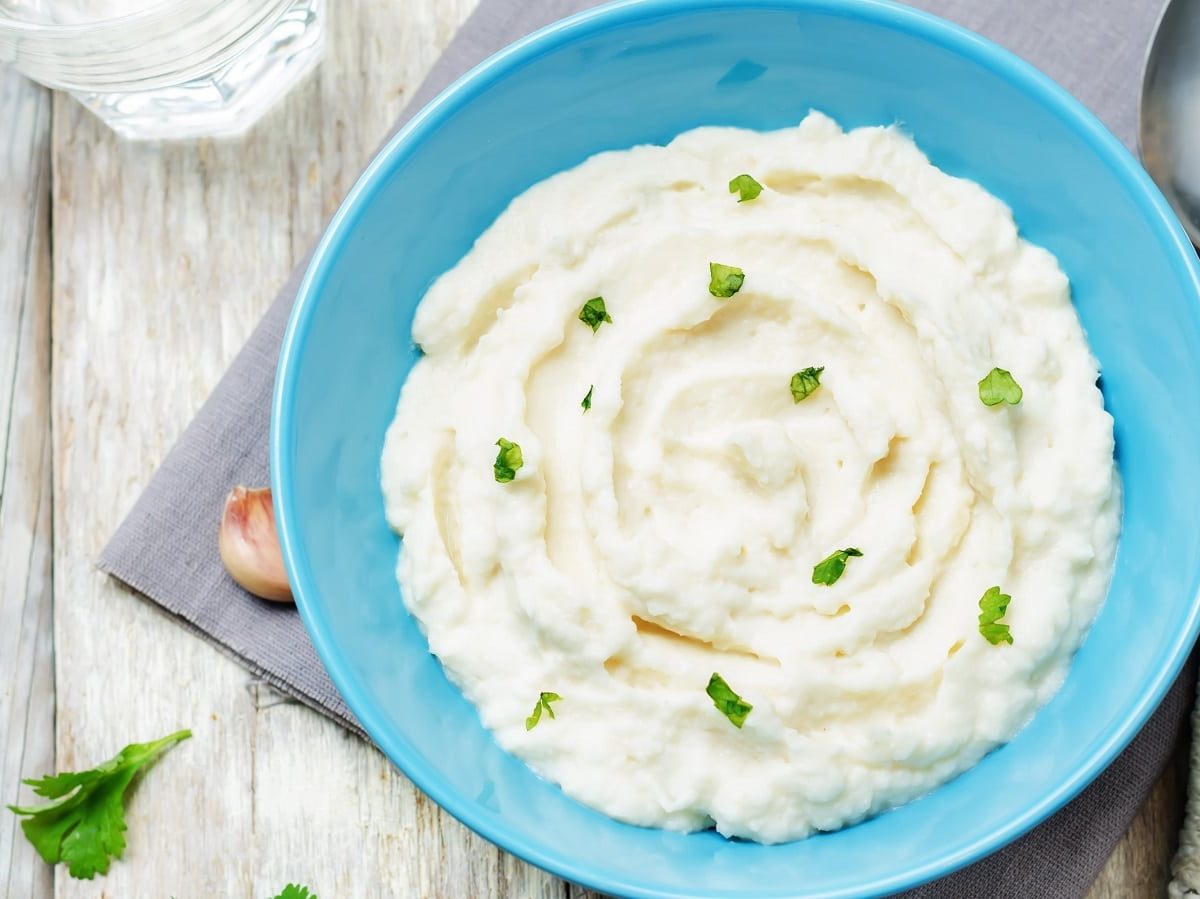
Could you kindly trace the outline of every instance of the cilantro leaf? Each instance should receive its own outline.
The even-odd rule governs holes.
[[[289,883],[284,888],[274,899],[318,899],[317,895],[309,891],[307,887],[296,884]]]
[[[983,404],[990,407],[1004,402],[1013,405],[1019,404],[1023,396],[1023,392],[1009,371],[997,367],[992,369],[985,377],[978,382],[979,396]]]
[[[541,692],[532,713],[527,718],[525,723],[527,732],[532,730],[540,720],[543,709],[553,720],[556,716],[551,706],[551,702],[560,701],[561,697],[557,693],[549,692]]]
[[[592,329],[593,333],[597,332],[602,323],[612,323],[613,319],[607,312],[605,302],[601,296],[587,300],[580,311],[578,318]]]
[[[710,280],[709,291],[712,296],[719,298],[730,298],[740,290],[744,282],[745,275],[741,268],[710,262]]]
[[[497,483],[505,483],[513,481],[516,473],[523,465],[523,455],[519,445],[504,438],[499,438],[495,444],[499,449],[494,465],[494,476]]]
[[[795,403],[799,403],[817,390],[820,385],[820,377],[825,368],[821,367],[808,367],[794,374],[790,382],[790,389]]]
[[[137,774],[173,745],[191,736],[190,730],[182,730],[150,743],[128,745],[113,758],[88,771],[62,773],[24,781],[36,794],[51,800],[36,806],[7,806],[11,811],[24,818],[20,825],[29,841],[47,864],[65,863],[71,876],[80,879],[92,879],[96,873],[106,874],[112,858],[121,859],[125,846],[124,795]]]
[[[993,645],[997,645],[1003,642],[1011,645],[1013,641],[1009,626],[998,622],[1004,616],[1011,600],[1011,596],[1000,592],[1000,586],[992,586],[984,593],[980,601],[979,630],[982,636]]]
[[[739,203],[755,199],[762,193],[763,186],[750,175],[744,173],[738,175],[729,182],[729,193],[739,193]]]
[[[822,585],[832,585],[838,581],[844,572],[849,557],[862,557],[862,553],[859,549],[851,547],[835,551],[826,558],[813,567],[812,583]]]
[[[725,680],[718,673],[713,672],[707,687],[706,692],[713,701],[716,708],[736,727],[741,729],[748,715],[752,711],[753,706],[732,690]]]
[[[112,759],[95,769],[83,772],[65,772],[55,775],[47,775],[42,778],[26,780],[25,783],[31,787],[36,795],[53,799],[65,796],[78,787],[93,783],[103,778],[116,760]]]
[[[594,385],[590,385],[587,393],[581,402],[581,406],[585,413],[590,410],[592,403],[592,398],[594,387]]]

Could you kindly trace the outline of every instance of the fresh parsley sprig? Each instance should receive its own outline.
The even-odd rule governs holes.
[[[24,781],[36,794],[50,801],[32,806],[7,806],[11,811],[22,817],[21,826],[25,836],[47,864],[65,863],[71,877],[90,880],[97,874],[107,874],[112,858],[120,859],[126,846],[124,808],[125,793],[136,775],[174,745],[191,736],[191,730],[181,730],[156,741],[127,745],[116,756],[92,769],[80,772],[64,772]]]
[[[1008,624],[999,623],[999,619],[1005,616],[1008,607],[1011,601],[1011,596],[1001,593],[1000,586],[992,586],[984,593],[980,601],[979,630],[982,636],[995,646],[1001,643],[1013,644],[1013,638]]]
[[[595,334],[603,323],[612,323],[613,320],[607,311],[604,299],[598,296],[588,300],[583,304],[578,317],[580,321],[589,326]]]
[[[744,271],[740,268],[713,262],[709,262],[710,280],[709,291],[712,296],[719,298],[730,298],[739,291],[743,285],[745,277]]]
[[[713,701],[716,708],[738,729],[742,728],[747,717],[754,707],[736,693],[718,673],[714,672],[711,676],[706,692]]]
[[[284,888],[274,899],[318,899],[317,895],[309,891],[307,887],[296,884],[288,883]]]
[[[1018,404],[1024,395],[1022,389],[1009,371],[995,367],[982,379],[978,382],[979,398],[983,404],[990,407],[995,406],[1003,402],[1012,405]]]
[[[729,193],[735,193],[739,195],[738,202],[741,203],[756,199],[762,192],[763,186],[749,174],[744,173],[736,176],[728,183]]]
[[[821,367],[808,367],[795,373],[790,380],[790,389],[794,402],[798,404],[809,396],[820,387],[820,377],[825,369]]]
[[[844,572],[849,558],[854,557],[860,557],[864,554],[858,549],[853,547],[849,547],[844,549],[835,551],[814,567],[812,577],[812,583],[820,585],[832,585],[838,581]]]
[[[513,481],[516,473],[523,465],[523,455],[520,445],[502,437],[497,440],[495,445],[500,448],[494,463],[494,476],[497,483],[507,483]]]
[[[551,702],[561,701],[561,696],[556,693],[550,692],[541,692],[532,712],[527,718],[525,724],[527,732],[531,730],[540,722],[543,709],[552,720],[556,717],[554,711],[551,706]]]

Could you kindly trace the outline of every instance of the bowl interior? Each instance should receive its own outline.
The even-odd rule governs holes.
[[[733,4],[706,0],[650,0],[586,14],[503,53],[420,116],[381,154],[339,213],[307,277],[285,346],[276,398],[272,462],[285,553],[310,634],[348,703],[384,751],[435,801],[502,846],[569,878],[612,892],[650,896],[860,896],[902,888],[964,864],[1030,827],[1073,795],[1129,740],[1161,697],[1195,636],[1200,547],[1200,481],[1193,475],[1200,444],[1200,356],[1196,265],[1179,227],[1136,164],[1096,122],[1049,82],[983,40],[913,11],[870,0],[773,0]],[[1119,463],[1126,491],[1124,529],[1111,593],[1061,692],[1012,743],[923,799],[842,831],[775,848],[725,840],[711,833],[681,835],[620,825],[571,801],[498,748],[434,658],[401,600],[393,572],[398,543],[385,524],[378,478],[380,448],[401,384],[417,356],[409,335],[414,306],[434,278],[453,265],[517,193],[600,150],[664,141],[695,125],[726,124],[766,129],[796,124],[813,107],[848,126],[899,122],[944,171],[974,179],[1011,205],[1025,237],[1053,251],[1072,280],[1075,301],[1102,367],[1104,393],[1116,421]]]

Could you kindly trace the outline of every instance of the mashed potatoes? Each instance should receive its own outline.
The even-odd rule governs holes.
[[[835,828],[928,791],[1012,736],[1055,691],[1106,590],[1119,526],[1111,422],[1095,384],[1098,372],[1054,257],[1019,239],[1008,208],[975,184],[940,172],[895,128],[843,130],[815,113],[798,127],[770,133],[703,127],[667,145],[603,154],[527,190],[430,290],[417,311],[413,336],[427,354],[410,375],[386,441],[381,471],[389,521],[404,537],[398,569],[405,599],[445,667],[501,743],[575,798],[623,821],[682,830],[714,826],[723,833],[772,843]],[[1024,388],[1019,404],[983,405],[979,382],[998,366]],[[1013,599],[1002,615],[984,614],[1009,628],[980,628],[981,598],[994,585]],[[764,188],[744,203],[726,185],[742,172]]]

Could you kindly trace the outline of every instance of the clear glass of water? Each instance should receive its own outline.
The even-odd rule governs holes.
[[[324,0],[0,0],[0,63],[9,63],[36,82],[69,92],[124,137],[143,139],[230,136],[244,132],[318,61],[324,48]]]

